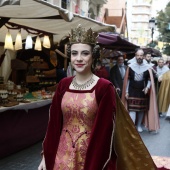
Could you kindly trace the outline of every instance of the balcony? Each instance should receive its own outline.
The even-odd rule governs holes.
[[[151,4],[149,3],[135,3],[131,6],[136,7],[151,7]]]
[[[139,18],[139,19],[136,18],[132,20],[132,23],[148,23],[148,19],[143,18]]]
[[[134,10],[133,12],[132,10],[132,15],[150,15],[150,11],[148,10]]]

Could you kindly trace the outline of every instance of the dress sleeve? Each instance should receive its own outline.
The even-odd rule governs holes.
[[[108,163],[111,158],[112,150],[113,135],[114,129],[114,124],[116,108],[115,91],[111,83],[105,88],[106,87],[99,87],[97,91],[96,89],[96,94],[98,105],[98,109],[91,134],[89,142],[89,146],[88,146],[84,169],[89,170],[100,169],[104,169],[104,167],[106,167]]]

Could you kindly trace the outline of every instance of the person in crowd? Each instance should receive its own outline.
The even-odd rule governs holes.
[[[105,57],[103,57],[102,60],[102,65],[105,66],[105,67],[108,72],[109,75],[110,69],[110,59],[109,59]]]
[[[120,97],[121,97],[123,85],[123,82],[127,66],[124,65],[124,59],[123,55],[119,55],[121,56],[118,56],[117,60],[117,64],[111,68],[110,73],[110,80],[113,84],[115,86],[116,90],[118,93]]]
[[[158,61],[158,66],[156,67],[158,82],[160,80],[162,75],[168,71],[169,71],[169,69],[164,63],[164,59],[160,58]]]
[[[92,65],[94,58],[94,46],[96,42],[96,36],[91,29],[87,30],[83,29],[80,24],[79,26],[71,31],[70,40],[70,45],[71,59],[71,63],[77,74],[73,77],[68,77],[61,80],[53,98],[50,110],[50,116],[46,135],[43,144],[42,160],[37,170],[62,170],[66,169],[75,170],[123,170],[126,166],[126,169],[136,169],[155,170],[157,169],[138,132],[135,130],[134,125],[126,110],[120,100],[118,96],[116,96],[115,90],[111,82],[103,78],[100,78],[93,74]]]
[[[57,84],[61,81],[60,80],[66,77],[66,72],[61,68],[60,67],[58,59],[55,51],[50,51],[50,62],[51,66],[50,67],[51,69],[47,71],[43,71],[43,74],[47,76],[56,76],[56,82]]]
[[[155,86],[156,88],[157,77],[156,66],[152,60],[152,57],[150,52],[145,52],[145,57],[144,58],[147,62],[147,64],[149,64],[153,72],[154,80]]]
[[[149,65],[154,66],[154,65],[151,61],[152,57],[150,52],[145,52],[145,54],[144,58],[147,62]]]
[[[165,73],[163,74],[162,75],[159,80],[161,83],[159,90],[158,97],[159,111],[168,117],[170,117],[170,70]],[[167,112],[168,110],[168,114]]]
[[[168,58],[166,62],[166,66],[170,69],[170,59]]]
[[[144,119],[144,114],[145,116],[145,120],[148,119],[145,123],[145,126],[148,127],[149,131],[156,131],[159,129],[159,125],[158,112],[156,100],[155,88],[153,79],[153,75],[149,65],[143,63],[144,56],[144,52],[141,48],[137,49],[136,50],[135,56],[136,60],[137,61],[132,63],[128,66],[124,80],[124,86],[122,95],[122,99],[123,103],[127,106],[130,116],[135,124],[137,125],[137,129],[139,133],[143,131],[142,127],[142,123]]]
[[[102,63],[99,59],[96,63],[94,74],[98,76],[100,78],[102,78],[109,79],[109,75],[107,70],[106,70],[105,66],[102,66]]]
[[[109,70],[111,70],[112,67],[116,64],[113,58],[110,58],[110,64],[109,62],[110,68]]]
[[[162,59],[161,57],[158,61],[158,66],[156,67],[157,79],[156,83],[157,95],[159,93],[159,89],[161,84],[162,75],[168,71],[169,71],[169,67],[168,69],[167,65],[165,65],[163,57]],[[159,111],[159,116],[162,117],[164,116],[164,113],[160,112]],[[160,108],[159,110],[161,110]],[[159,101],[159,98],[158,99]]]

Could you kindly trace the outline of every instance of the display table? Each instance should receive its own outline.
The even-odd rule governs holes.
[[[36,101],[29,103],[22,103],[18,105],[11,107],[0,107],[0,158],[1,158],[25,148],[43,139],[45,135],[48,122],[49,113],[49,109],[51,104],[51,99],[47,99],[49,100],[44,100]]]

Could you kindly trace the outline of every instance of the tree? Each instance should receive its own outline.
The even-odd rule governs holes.
[[[163,49],[163,53],[169,55],[170,55],[170,1],[165,8],[164,12],[163,10],[162,10],[158,12],[158,16],[156,17],[157,21],[157,24],[158,30],[160,33],[161,34],[159,40],[165,42],[165,45]]]

